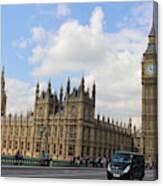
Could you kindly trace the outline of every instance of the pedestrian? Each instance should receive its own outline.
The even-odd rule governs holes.
[[[73,160],[73,166],[76,166],[76,157],[74,155]]]
[[[23,163],[23,156],[22,151],[19,151],[19,165],[22,165]]]
[[[83,164],[83,157],[81,157],[80,160],[80,166],[84,165]]]
[[[85,161],[85,167],[88,167],[88,164],[89,158],[86,158]]]
[[[101,168],[104,167],[106,167],[106,158],[104,156],[101,160]]]
[[[99,162],[99,158],[97,157],[95,161],[95,167],[98,167]]]
[[[43,150],[41,154],[40,162],[41,166],[44,166],[45,164],[45,151]]]
[[[76,160],[77,166],[80,166],[80,157],[78,156]]]

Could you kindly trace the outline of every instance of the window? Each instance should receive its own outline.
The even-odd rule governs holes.
[[[51,133],[51,126],[48,126],[48,134],[50,137]]]
[[[38,141],[36,144],[36,152],[40,152],[41,148],[41,145]]]
[[[75,145],[74,144],[70,144],[68,148],[68,155],[69,155],[72,156],[70,155],[74,156],[75,154]]]
[[[87,145],[86,152],[87,156],[89,156],[90,151],[90,147],[88,146]]]
[[[99,156],[101,156],[101,148],[99,148],[98,155]]]
[[[19,148],[23,149],[24,145],[24,142],[21,142],[21,147]]]
[[[48,144],[48,153],[50,153],[50,144]]]
[[[19,128],[17,126],[14,128],[14,132],[15,136],[18,136],[18,132]]]
[[[21,135],[24,136],[25,131],[23,126],[21,130]]]
[[[12,147],[12,141],[9,141],[9,149],[13,148]]]
[[[12,137],[13,133],[13,127],[11,127],[10,130],[10,134]]]
[[[76,126],[73,125],[69,127],[69,138],[75,139],[76,137]]]
[[[31,127],[28,127],[27,130],[27,136],[30,136],[31,132]]]
[[[2,126],[2,135],[5,136],[7,131],[6,128],[6,126]]]
[[[56,144],[54,144],[53,147],[53,153],[56,154]]]
[[[28,142],[27,145],[27,150],[30,151],[30,142]]]
[[[14,144],[14,149],[17,149],[18,145],[18,142],[16,140]]]
[[[95,158],[96,154],[96,148],[94,148],[93,151],[93,155]]]
[[[60,138],[64,137],[63,136],[63,126],[60,126]]]
[[[3,143],[3,148],[6,148],[6,140],[4,140]]]
[[[62,155],[62,144],[60,144],[59,153],[59,155]]]
[[[54,137],[57,137],[57,126],[55,126],[54,129]]]

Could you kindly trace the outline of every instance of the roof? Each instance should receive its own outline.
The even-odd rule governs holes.
[[[154,18],[153,21],[149,35],[150,36],[154,36],[155,34],[155,29],[154,22]]]
[[[149,43],[147,48],[146,51],[147,54],[152,54],[156,53],[156,48],[155,44],[153,44]]]

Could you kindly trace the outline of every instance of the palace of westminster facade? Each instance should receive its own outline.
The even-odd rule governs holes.
[[[6,115],[6,108],[7,98],[5,90],[5,83],[4,70],[2,70],[1,81],[1,126],[2,136],[1,153],[7,155],[14,155],[17,150],[21,150],[24,156],[33,157],[40,157],[42,150],[47,151],[52,159],[69,160],[74,156],[87,157],[109,157],[117,150],[138,151],[144,154],[147,163],[157,162],[157,73],[156,75],[157,56],[155,48],[155,36],[154,27],[152,27],[149,37],[148,46],[143,56],[142,69],[142,131],[137,133],[135,125],[133,128],[131,118],[129,118],[128,124],[123,124],[105,117],[95,116],[96,88],[95,82],[93,85],[91,94],[85,90],[85,81],[83,77],[78,88],[74,88],[71,92],[70,83],[70,79],[68,78],[65,94],[63,96],[63,88],[60,89],[59,97],[56,93],[52,93],[51,82],[48,83],[48,87],[46,91],[41,91],[38,82],[36,86],[34,109],[32,112],[28,112],[25,116],[10,115]]]
[[[34,110],[33,112],[29,112],[26,116],[9,115],[5,117],[6,96],[3,88],[2,91],[2,96],[4,93],[4,100],[2,99],[2,152],[3,154],[14,155],[19,148],[25,156],[36,157],[40,157],[40,155],[43,150],[48,152],[51,157],[55,159],[69,159],[73,156],[90,157],[110,157],[115,150],[127,150],[131,151],[133,139],[132,136],[132,122],[130,117],[128,126],[125,126],[125,124],[119,123],[104,117],[100,118],[99,114],[95,119],[95,107],[96,91],[95,84],[93,84],[92,93],[90,96],[88,91],[85,91],[84,78],[82,78],[80,85],[77,89],[70,90],[70,80],[68,78],[65,97],[63,94],[63,89],[61,87],[59,97],[56,93],[52,93],[51,83],[49,81],[47,90],[40,92],[40,88],[38,82],[36,86]],[[4,72],[2,72],[2,89],[5,84],[4,79]]]

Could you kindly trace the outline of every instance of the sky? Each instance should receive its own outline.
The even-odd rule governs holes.
[[[147,46],[147,39],[150,29],[152,21],[152,1],[146,1],[142,2],[114,2],[92,3],[41,4],[1,5],[2,29],[1,28],[2,41],[2,63],[5,67],[7,102],[7,113],[25,113],[34,108],[35,87],[38,80],[42,89],[46,89],[49,79],[52,83],[53,91],[59,92],[60,86],[65,87],[68,76],[70,77],[72,86],[78,86],[83,74],[86,82],[86,87],[89,87],[91,92],[93,82],[95,81],[97,89],[96,104],[96,114],[107,116],[116,120],[126,122],[130,116],[133,118],[133,122],[139,127],[141,123],[141,67],[142,55]]]

